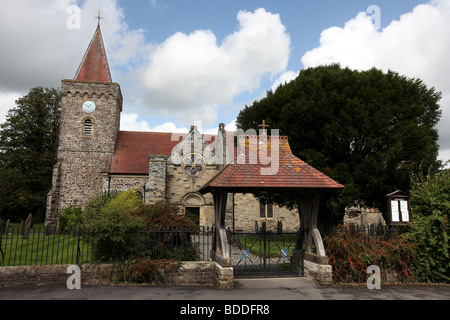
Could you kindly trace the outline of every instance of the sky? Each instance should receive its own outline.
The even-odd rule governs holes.
[[[235,120],[240,110],[265,96],[267,91],[295,78],[302,69],[332,63],[360,70],[365,70],[375,67],[384,71],[393,70],[409,78],[419,78],[429,87],[442,92],[441,108],[443,117],[438,125],[440,150],[439,159],[445,162],[450,158],[450,65],[448,57],[450,50],[450,0],[344,0],[340,1],[266,0],[131,0],[20,0],[14,1],[0,0],[0,44],[0,123],[4,121],[8,110],[15,106],[14,101],[36,86],[60,87],[62,79],[73,79],[97,25],[97,11],[102,10],[101,27],[113,80],[120,84],[124,100],[120,130],[139,131],[186,132],[191,125],[197,125],[202,133],[216,133],[219,123],[225,123],[227,130],[235,129]]]

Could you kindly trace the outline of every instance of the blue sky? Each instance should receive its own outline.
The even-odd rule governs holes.
[[[239,24],[236,18],[239,11],[253,12],[259,8],[263,8],[270,13],[279,14],[281,21],[290,37],[290,52],[287,70],[297,71],[304,67],[300,58],[308,51],[318,46],[321,32],[326,29],[335,26],[341,27],[360,12],[366,12],[371,5],[376,5],[380,8],[382,29],[394,20],[398,20],[402,14],[409,12],[416,6],[427,1],[402,0],[392,1],[355,0],[351,1],[256,1],[252,0],[242,1],[201,1],[139,0],[137,1],[119,1],[119,5],[123,8],[125,16],[124,20],[131,29],[144,29],[146,42],[161,44],[168,38],[178,32],[189,34],[199,30],[211,30],[216,37],[219,44],[226,37],[239,29]],[[262,95],[266,90],[270,89],[273,83],[273,75],[261,78],[261,85],[258,89],[236,96],[235,102],[243,107]],[[230,123],[236,116],[236,109],[229,112],[223,109],[217,122]],[[153,127],[172,119],[168,118],[150,118],[140,114],[140,119],[145,120]],[[188,127],[184,122],[176,125]]]
[[[264,96],[265,92],[279,83],[293,79],[302,68],[337,62],[344,66],[362,70],[376,67],[386,71],[390,69],[411,78],[420,78],[430,87],[434,87],[443,93],[441,104],[443,115],[439,127],[441,151],[440,158],[445,161],[450,157],[450,70],[448,56],[450,49],[450,0],[398,0],[394,1],[354,0],[289,1],[249,0],[208,1],[192,0],[28,0],[12,1],[0,0],[0,29],[9,31],[0,33],[1,52],[0,58],[0,122],[4,121],[6,112],[14,106],[14,100],[28,92],[30,88],[38,85],[60,87],[60,80],[73,78],[97,24],[95,18],[98,9],[103,11],[101,25],[113,79],[120,84],[124,98],[122,117],[122,130],[179,132],[186,130],[193,124],[199,124],[204,132],[215,132],[221,121],[231,130],[239,110]],[[371,20],[377,13],[366,11],[372,6],[379,8],[380,19]]]

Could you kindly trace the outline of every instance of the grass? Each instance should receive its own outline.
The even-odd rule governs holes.
[[[275,258],[282,257],[281,252],[282,248],[287,250],[287,257],[292,256],[293,251],[295,248],[296,234],[294,235],[272,235],[264,239],[262,237],[253,235],[243,235],[239,236],[240,243],[243,250],[245,249],[249,250],[252,254],[267,258]],[[237,239],[236,238],[232,240],[234,244]]]
[[[69,233],[62,233],[45,235],[43,226],[36,226],[31,229],[28,238],[23,236],[20,231],[20,224],[17,226],[13,224],[7,233],[3,234],[0,240],[1,245],[0,262],[3,259],[1,266],[21,266],[44,265],[69,264],[77,264],[77,251],[79,255],[78,263],[82,263],[90,261],[90,251],[88,246],[82,238]]]

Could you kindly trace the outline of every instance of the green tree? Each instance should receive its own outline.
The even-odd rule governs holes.
[[[409,190],[409,173],[420,172],[422,168],[436,170],[440,164],[438,160],[438,133],[435,127],[440,118],[441,112],[438,103],[441,98],[441,94],[429,88],[419,79],[409,79],[391,71],[385,73],[375,68],[367,71],[357,71],[335,65],[304,69],[293,82],[279,86],[275,92],[269,91],[266,97],[241,110],[237,118],[237,126],[244,130],[257,129],[263,119],[273,129],[279,129],[281,135],[287,135],[294,154],[314,167],[346,186],[338,200],[332,201],[332,207],[323,211],[328,212],[333,209],[336,213],[327,219],[340,221],[343,214],[343,207],[357,200],[364,201],[365,205],[377,207],[385,212],[385,195],[397,189]]]
[[[46,196],[51,187],[53,166],[56,162],[60,122],[61,96],[59,90],[40,87],[35,87],[28,94],[16,101],[16,107],[10,110],[6,116],[6,120],[0,127],[0,169],[5,170],[16,170],[16,177],[21,176],[21,184],[17,187],[18,179],[7,181],[7,187],[22,191],[25,193],[9,201],[9,205],[1,204],[0,213],[8,212],[19,218],[30,213],[35,214],[43,213],[45,209]],[[23,212],[19,207],[26,207],[27,212]],[[31,207],[25,204],[33,202]]]

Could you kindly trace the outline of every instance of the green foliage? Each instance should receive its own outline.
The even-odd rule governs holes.
[[[28,94],[16,101],[16,107],[9,110],[4,123],[0,125],[0,171],[5,170],[12,170],[16,172],[6,171],[9,178],[5,178],[5,171],[2,175],[2,188],[9,189],[15,189],[18,191],[7,194],[7,202],[0,202],[0,214],[7,214],[16,221],[32,212],[34,216],[45,211],[46,196],[51,187],[53,166],[56,162],[59,132],[61,100],[61,93],[55,89],[38,87],[30,90]]]
[[[136,257],[142,256],[143,254],[160,258],[170,259],[195,260],[198,253],[191,239],[190,231],[196,226],[192,220],[178,214],[179,205],[161,201],[151,205],[144,205],[135,190],[129,190],[123,192],[96,196],[87,203],[83,212],[83,225],[92,232],[87,239],[93,246],[93,254],[96,260],[103,262],[108,261],[121,261]],[[149,231],[145,231],[146,226]]]
[[[59,217],[58,226],[59,229],[62,230],[74,228],[81,225],[83,221],[83,216],[82,214],[83,212],[81,207],[69,207],[64,210],[63,214]]]
[[[128,212],[132,213],[139,209],[142,204],[142,201],[139,196],[136,190],[131,189],[126,191],[122,192],[110,197],[105,203],[105,207],[119,207]]]
[[[415,253],[416,257],[413,263],[414,271],[420,281],[425,282],[450,282],[450,276],[449,233],[450,227],[449,216],[450,214],[450,170],[446,170],[434,176],[429,175],[412,175],[411,203],[412,211],[412,220],[409,231],[404,237],[416,245]]]
[[[156,229],[161,228],[172,228],[179,227],[190,228],[194,228],[197,226],[193,220],[185,216],[179,215],[180,205],[178,204],[171,203],[167,201],[159,201],[154,204],[146,206],[142,206],[138,214],[143,217],[146,221],[148,227]]]
[[[404,239],[398,237],[384,241],[382,238],[373,236],[369,237],[362,231],[348,229],[340,226],[336,232],[326,235],[324,241],[329,262],[332,266],[333,270],[333,280],[336,282],[365,282],[367,279],[367,270],[368,266],[373,265],[379,266],[382,272],[382,280],[386,280],[386,275],[388,270],[396,271],[401,281],[408,282],[414,280],[413,272],[410,267],[414,258],[414,246]]]
[[[334,210],[334,215],[328,218],[328,223],[340,221],[343,216],[342,208],[357,200],[364,201],[366,206],[372,206],[384,211],[385,195],[395,190],[409,190],[409,172],[421,172],[422,168],[436,170],[439,166],[437,159],[439,147],[437,143],[438,133],[435,127],[441,116],[438,103],[442,96],[433,88],[429,89],[423,82],[417,79],[409,79],[391,71],[384,73],[379,70],[357,71],[335,65],[304,69],[297,78],[289,83],[281,86],[274,92],[269,91],[266,97],[241,110],[237,118],[237,126],[244,130],[257,129],[263,119],[273,129],[279,129],[281,135],[288,135],[292,153],[345,186],[341,196],[333,201],[328,209],[324,206],[320,216],[324,217]]]
[[[112,273],[113,281],[120,283],[141,283],[162,284],[166,283],[175,272],[180,269],[182,263],[169,260],[138,259],[119,263],[115,265]]]
[[[159,201],[154,204],[146,206],[142,206],[136,213],[146,221],[146,225],[150,230],[147,237],[149,252],[150,256],[155,256],[159,258],[172,259],[187,261],[196,260],[198,257],[198,251],[191,239],[191,232],[196,230],[198,226],[193,220],[185,216],[179,215],[179,204],[175,204],[165,201]]]
[[[87,240],[93,245],[94,256],[96,260],[103,262],[107,261],[128,259],[130,255],[132,255],[139,249],[134,246],[136,231],[145,226],[145,220],[134,214],[133,210],[135,209],[138,203],[135,192],[131,191],[126,191],[106,198],[102,195],[95,197],[89,201],[85,208],[83,215],[83,223],[91,232]],[[142,201],[138,198],[139,202]]]
[[[26,178],[19,170],[11,168],[4,168],[0,166],[0,218],[6,221],[7,220],[16,221],[25,220],[28,214],[32,212],[37,212],[38,210],[40,198],[28,192],[26,185]]]

